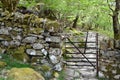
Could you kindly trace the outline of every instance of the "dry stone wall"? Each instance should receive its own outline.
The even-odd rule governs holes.
[[[62,65],[61,61],[62,49],[61,51],[62,46],[62,42],[60,32],[61,34],[61,28],[60,24],[56,21],[52,21],[48,19],[39,18],[38,16],[31,14],[27,14],[23,15],[23,14],[17,12],[12,14],[8,14],[10,13],[6,11],[7,12],[2,12],[0,15],[0,53],[5,54],[3,53],[8,53],[12,55],[15,58],[24,62],[38,63],[45,68],[42,69],[45,71],[46,71],[46,76],[52,75],[51,70],[56,71],[61,71],[62,69]],[[46,70],[45,66],[46,68],[47,66],[47,72]]]
[[[120,42],[119,40],[115,41],[114,39],[111,39],[107,40],[102,40],[100,43],[100,50],[101,48],[100,53],[100,60],[99,58],[100,62],[99,60],[100,70],[108,80],[120,80],[120,46],[119,42]],[[115,46],[114,44],[115,42]]]

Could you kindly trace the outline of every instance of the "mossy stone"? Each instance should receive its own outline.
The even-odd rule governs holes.
[[[60,77],[59,76],[59,73],[57,72],[53,72],[53,76],[56,78]]]
[[[24,20],[23,23],[25,24],[29,24],[30,20],[30,15],[29,14],[25,14],[24,16]]]
[[[41,74],[30,68],[12,68],[8,73],[8,75],[7,80],[9,79],[16,80],[45,80],[43,76]]]
[[[10,34],[14,35],[12,36],[17,36],[18,32],[14,30],[10,31]]]
[[[5,22],[6,26],[11,27],[13,26],[11,22],[10,21],[6,21],[8,22]]]
[[[46,72],[51,70],[50,66],[46,65],[42,65],[41,67],[41,71],[42,70]]]
[[[56,21],[49,21],[46,23],[45,30],[52,32],[60,32],[60,24]]]
[[[7,51],[12,53],[10,54],[16,59],[22,61],[25,59],[28,61],[29,61],[29,58],[25,52],[26,47],[25,46],[21,46],[16,49],[10,49]]]
[[[37,34],[41,34],[41,30],[42,32],[43,30],[44,29],[40,28],[36,27],[38,28],[32,28],[34,29],[30,30],[30,33]]]
[[[7,35],[0,35],[0,38],[3,38],[4,40],[11,41],[12,40],[11,36]]]
[[[7,65],[6,62],[0,61],[0,68],[3,68]]]
[[[28,44],[24,46],[27,48],[25,49],[29,48],[29,49],[33,47],[29,44]]]

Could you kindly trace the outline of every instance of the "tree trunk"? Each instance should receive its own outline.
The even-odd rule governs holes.
[[[112,15],[113,21],[113,25],[114,35],[114,39],[117,39],[115,40],[120,39],[120,36],[119,31],[120,33],[119,29],[120,31],[119,26],[118,14],[117,14],[113,16]]]
[[[79,18],[79,15],[77,13],[75,20],[74,18],[72,28],[76,28],[77,22]]]
[[[113,27],[114,35],[114,39],[118,40],[119,38],[120,40],[120,26],[118,16],[119,16],[120,6],[120,0],[115,0],[116,4],[115,9],[113,12],[113,17],[112,15],[113,23]]]

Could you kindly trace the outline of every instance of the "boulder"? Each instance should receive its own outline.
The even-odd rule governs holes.
[[[30,68],[13,68],[8,72],[8,76],[7,79],[18,80],[45,80],[43,76],[39,73]]]

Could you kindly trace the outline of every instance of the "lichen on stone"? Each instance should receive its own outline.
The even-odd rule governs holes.
[[[47,65],[42,65],[41,67],[41,71],[42,70],[46,72],[51,70],[51,67]]]
[[[37,34],[41,34],[41,30],[42,31],[44,30],[41,28],[36,27],[38,28],[33,28],[28,32],[30,33]]]
[[[11,41],[12,39],[10,35],[0,35],[0,38],[3,38],[4,40]]]
[[[8,72],[8,76],[7,79],[18,80],[45,80],[43,76],[41,74],[30,68],[13,68]]]
[[[29,60],[29,58],[25,52],[26,47],[25,46],[21,46],[15,49],[9,49],[6,51],[12,54],[10,55],[14,56],[12,57],[18,60],[23,61],[25,58],[28,62]]]
[[[60,24],[56,21],[47,21],[45,28],[45,30],[52,32],[60,32]]]

